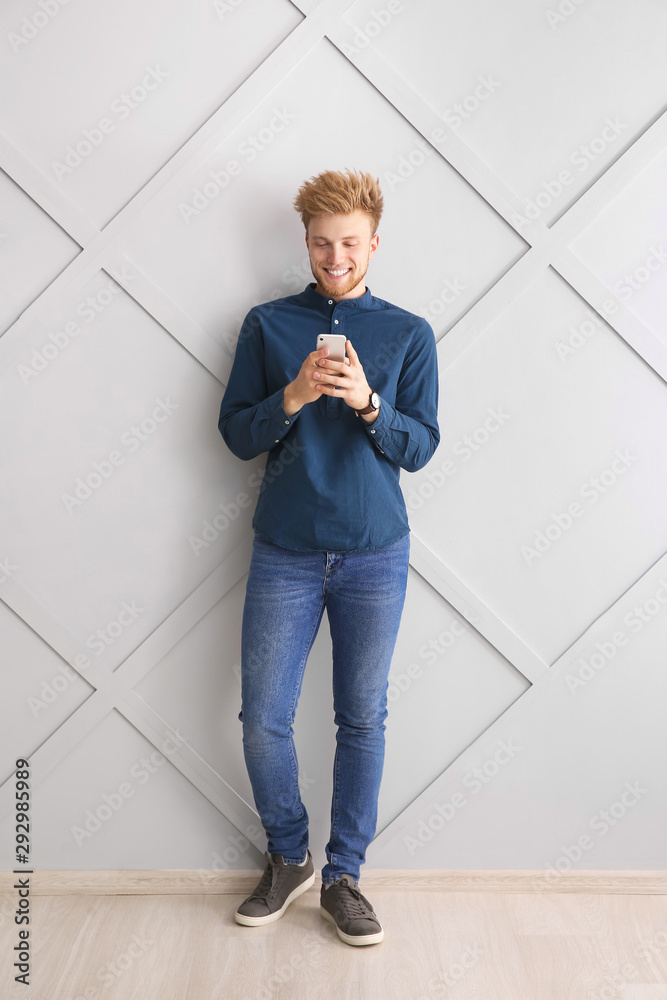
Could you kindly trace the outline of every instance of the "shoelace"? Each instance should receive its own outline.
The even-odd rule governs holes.
[[[279,866],[267,851],[267,855],[269,862],[269,866],[265,871],[255,893],[254,892],[248,899],[257,898],[271,898],[275,893],[278,887],[277,884],[279,870]]]
[[[338,881],[339,889],[345,889],[345,892],[340,892],[337,898],[337,901],[346,916],[351,918],[360,917],[371,917],[373,912],[370,904],[361,893],[358,887],[356,887],[345,878]]]

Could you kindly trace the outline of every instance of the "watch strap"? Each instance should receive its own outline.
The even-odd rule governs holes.
[[[369,404],[364,408],[359,410],[355,410],[355,415],[360,415],[367,414],[371,412],[375,412],[377,408],[372,405],[371,400],[375,390],[371,390],[369,397]]]

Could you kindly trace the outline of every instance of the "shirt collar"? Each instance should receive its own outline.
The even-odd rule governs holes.
[[[374,303],[374,299],[367,285],[366,290],[363,295],[349,299],[343,299],[338,301],[321,294],[315,290],[316,286],[316,282],[312,282],[307,285],[302,294],[305,303],[328,315],[338,306],[347,309],[371,309],[375,307]]]

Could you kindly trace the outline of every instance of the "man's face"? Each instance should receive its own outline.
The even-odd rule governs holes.
[[[311,218],[306,236],[312,272],[316,280],[316,292],[337,299],[359,297],[365,293],[364,279],[370,259],[376,251],[379,241],[379,235],[371,236],[371,221],[369,215],[360,208],[349,214],[320,215]]]

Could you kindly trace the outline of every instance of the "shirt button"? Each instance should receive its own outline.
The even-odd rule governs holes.
[[[335,326],[336,325],[340,324],[339,323],[339,322],[336,318],[334,321]]]
[[[375,430],[373,429],[371,429],[370,433],[373,434],[375,434]]]
[[[273,443],[279,443],[279,439],[275,439],[275,442]]]
[[[284,422],[286,425],[289,425],[290,421],[286,419]]]
[[[333,300],[328,300],[328,304],[333,304]]]

